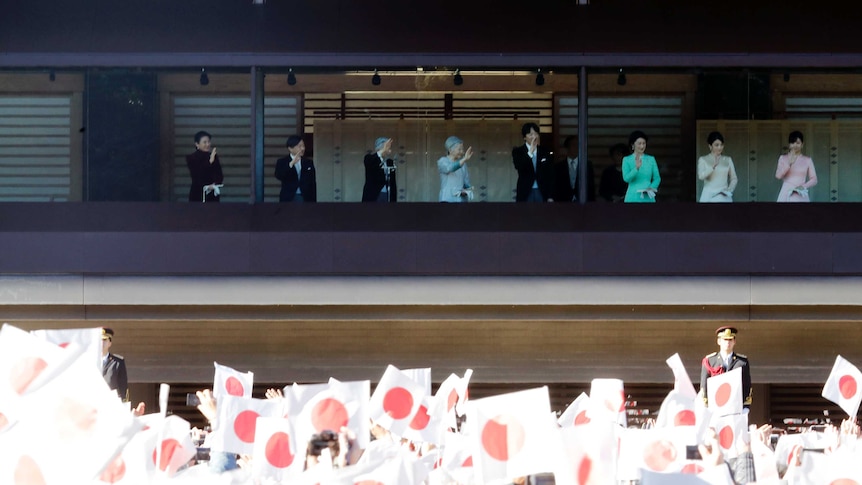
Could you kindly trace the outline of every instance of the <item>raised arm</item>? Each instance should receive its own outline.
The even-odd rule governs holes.
[[[780,156],[778,162],[775,177],[780,180],[784,178],[784,177],[790,169],[790,165],[786,156]]]
[[[697,163],[697,175],[699,180],[705,180],[713,174],[714,168],[705,157],[700,157]]]
[[[635,166],[634,156],[630,155],[623,159],[622,166],[622,172],[623,180],[627,183],[631,183],[637,175],[638,171]]]

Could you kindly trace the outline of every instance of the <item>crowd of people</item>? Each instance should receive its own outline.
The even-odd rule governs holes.
[[[97,374],[94,356],[107,355],[114,335],[110,329],[48,330],[26,332],[6,324],[0,330],[0,373],[10,379],[0,381],[0,483],[23,484],[85,483],[362,484],[492,484],[496,483],[619,484],[769,484],[862,484],[860,429],[855,422],[860,400],[839,403],[852,417],[840,425],[784,435],[768,426],[749,425],[750,369],[748,358],[734,351],[738,329],[723,326],[715,331],[719,350],[703,358],[700,392],[696,393],[678,354],[666,360],[675,381],[657,416],[644,426],[628,427],[623,381],[610,378],[593,379],[589,394],[581,394],[560,414],[552,413],[546,386],[479,399],[469,399],[470,372],[449,375],[432,395],[430,369],[398,369],[389,365],[372,393],[369,380],[298,385],[267,390],[263,400],[251,397],[253,376],[216,363],[213,387],[195,393],[199,409],[212,428],[204,434],[167,410],[168,385],[161,385],[159,413],[146,414],[142,403],[133,409],[121,402],[121,384],[110,376]],[[823,387],[827,399],[849,399],[846,377],[862,373],[839,358],[840,394]]]
[[[578,202],[581,196],[588,202],[596,201],[595,174],[592,161],[586,160],[586,183],[582,184],[577,153],[579,140],[573,136],[567,137],[563,143],[567,156],[562,160],[555,160],[551,151],[540,145],[539,125],[527,122],[521,128],[524,144],[512,149],[512,161],[518,177],[515,189],[515,202]],[[645,203],[655,202],[661,181],[660,169],[655,157],[646,153],[649,136],[640,130],[630,133],[628,145],[614,144],[608,151],[613,163],[601,172],[598,194],[601,199],[608,202]],[[316,171],[313,160],[305,156],[305,143],[300,135],[291,135],[286,142],[289,156],[276,162],[275,176],[281,183],[280,202],[317,202]],[[724,136],[718,132],[711,132],[706,139],[710,152],[697,160],[697,176],[703,183],[699,201],[703,203],[732,202],[738,179],[732,159],[724,154]],[[794,130],[788,137],[789,152],[779,157],[775,177],[783,182],[777,202],[810,202],[808,190],[818,183],[812,158],[802,154],[803,134]],[[472,159],[473,149],[457,136],[449,136],[444,143],[446,154],[436,162],[440,178],[439,201],[459,203],[474,200],[473,188],[470,182],[468,162]],[[217,202],[224,179],[220,163],[209,133],[202,131],[194,135],[196,151],[186,157],[191,179],[188,201]],[[378,137],[372,150],[364,159],[365,180],[361,202],[394,202],[398,200],[396,165],[391,156],[393,139],[388,137]]]

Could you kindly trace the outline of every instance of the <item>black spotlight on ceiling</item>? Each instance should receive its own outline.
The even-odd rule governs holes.
[[[620,67],[617,80],[617,84],[620,86],[625,86],[627,82],[626,76],[623,69],[621,68]]]
[[[463,78],[461,74],[460,73],[460,69],[456,69],[453,80],[455,86],[460,86],[464,83]]]
[[[542,73],[541,69],[538,69],[538,72],[535,79],[535,84],[538,86],[543,86],[545,83],[545,79],[543,74]]]
[[[371,81],[374,86],[379,86],[381,83],[381,78],[379,74],[377,69],[375,69]]]
[[[287,79],[287,81],[288,85],[292,86],[296,85],[297,81],[296,77],[291,67],[288,74]]]
[[[56,79],[55,69],[51,69],[49,73],[49,81],[54,82]]]
[[[209,79],[205,68],[203,68],[202,67],[199,81],[201,86],[205,86],[209,84]]]
[[[783,81],[785,82],[789,82],[790,80],[790,73],[788,72],[784,72],[783,77]]]

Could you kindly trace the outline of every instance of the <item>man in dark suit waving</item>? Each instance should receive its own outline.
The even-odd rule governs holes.
[[[516,202],[553,202],[554,182],[554,169],[551,153],[539,145],[539,126],[534,123],[525,123],[521,129],[525,144],[514,148],[512,152],[513,164],[518,173],[518,179],[516,187]]]
[[[363,188],[362,202],[397,202],[397,186],[395,174],[396,167],[393,160],[386,157],[391,153],[393,140],[385,137],[379,137],[375,142],[375,152],[366,155],[364,159],[365,175],[365,184]]]
[[[124,401],[129,401],[128,390],[128,382],[125,362],[122,356],[109,353],[112,343],[114,332],[111,328],[102,327],[102,372],[105,380],[111,389],[116,391],[119,397]]]
[[[293,135],[288,138],[286,144],[291,156],[277,160],[275,171],[275,177],[281,181],[280,202],[316,202],[316,172],[312,159],[302,157],[305,152],[305,143],[299,135]]]

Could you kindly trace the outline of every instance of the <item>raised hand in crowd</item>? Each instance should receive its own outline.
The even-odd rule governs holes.
[[[271,388],[266,390],[265,395],[266,399],[283,399],[284,397],[283,393],[281,389],[277,389]]]
[[[201,403],[196,407],[201,413],[211,423],[215,421],[217,416],[217,404],[210,388],[195,392]]]

